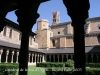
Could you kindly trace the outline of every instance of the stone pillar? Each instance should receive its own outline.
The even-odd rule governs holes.
[[[30,63],[30,56],[31,54],[29,52],[29,58],[28,59],[29,61],[28,62]]]
[[[71,54],[71,60],[73,60],[73,54]]]
[[[5,63],[9,62],[8,61],[8,58],[9,50],[7,50],[6,53],[6,59]]]
[[[43,58],[44,58],[44,62],[48,61],[47,60],[47,55],[44,55]]]
[[[68,61],[68,54],[66,54],[66,57]]]
[[[88,54],[86,54],[86,62],[88,62]]]
[[[33,58],[34,54],[32,52],[32,62],[30,63],[33,63]]]
[[[51,55],[49,55],[49,62],[51,62]]]
[[[3,50],[0,50],[0,64],[1,62],[1,61]]]
[[[42,53],[42,62],[44,62],[44,55]]]
[[[53,55],[54,63],[55,61],[55,55]]]
[[[34,63],[38,62],[36,60],[37,54],[35,54],[35,62]]]
[[[96,57],[97,55],[97,63],[99,63],[99,55],[97,53]]]
[[[40,56],[40,63],[41,61],[41,54]]]
[[[37,62],[39,62],[39,54],[37,54]]]
[[[58,56],[58,63],[59,61],[59,54]]]
[[[62,53],[62,63],[63,61],[63,57],[64,57]]]
[[[14,51],[12,51],[12,55],[11,62],[12,64],[13,62]]]
[[[16,55],[17,53],[16,62],[17,64],[18,62],[19,51],[17,51]]]
[[[92,64],[93,62],[93,54],[91,54]]]

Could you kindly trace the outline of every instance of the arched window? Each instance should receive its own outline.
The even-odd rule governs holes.
[[[55,47],[55,40],[52,40],[53,47]]]
[[[6,33],[7,29],[5,25],[3,35],[6,36]]]

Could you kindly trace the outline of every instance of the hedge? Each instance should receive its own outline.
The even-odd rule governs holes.
[[[86,63],[86,67],[96,68],[100,68],[100,63]]]
[[[37,62],[36,67],[73,67],[74,65],[74,63],[66,62],[46,62],[42,63],[38,63]],[[100,67],[100,63],[86,63],[86,67],[97,68],[99,68]]]
[[[16,75],[16,73],[18,69],[18,64],[14,63],[0,63],[0,75]]]
[[[75,71],[72,71],[75,69],[71,68],[70,69],[68,68],[62,68],[64,69],[58,68],[53,69],[55,68],[48,68],[47,70],[46,68],[46,73],[45,71],[46,75],[74,75]],[[100,68],[86,68],[86,75],[100,75]],[[78,70],[77,68],[77,71],[81,70],[80,71],[82,70],[80,69]]]
[[[36,63],[36,67],[64,67],[66,65],[63,63],[56,63],[46,62],[44,63]]]

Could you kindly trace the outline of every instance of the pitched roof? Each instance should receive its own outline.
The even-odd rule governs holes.
[[[18,49],[20,49],[20,45],[12,43],[6,41],[0,40],[0,46],[11,48]],[[41,51],[40,50],[35,48],[29,47],[29,51],[38,52],[40,52],[45,53]]]
[[[55,54],[59,53],[57,54],[64,53],[74,53],[74,47],[68,47],[66,48],[54,49],[55,48],[49,49],[40,49],[43,51],[48,54],[48,53],[51,54],[49,53],[53,54]],[[98,53],[99,52],[100,54],[100,45],[95,46],[94,47],[92,46],[86,46],[85,49],[85,53]]]
[[[30,47],[29,46],[29,51],[37,52],[49,54],[48,53],[56,54],[59,53],[74,53],[74,47],[70,47],[57,49],[58,48],[54,49],[56,48],[44,49],[38,49]],[[9,42],[4,41],[0,40],[0,46],[7,47],[11,48],[20,49],[20,45],[11,43]],[[86,54],[87,53],[91,53],[100,52],[100,45],[95,46],[94,47],[92,46],[86,46],[85,49]]]
[[[18,24],[6,18],[5,17],[5,22],[8,24],[5,26],[9,26],[19,31],[20,31],[20,28]],[[35,35],[37,34],[33,32],[32,31],[30,35],[34,36]]]

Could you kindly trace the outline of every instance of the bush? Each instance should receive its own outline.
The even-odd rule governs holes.
[[[66,61],[68,62],[65,63],[65,67],[73,67],[74,65],[74,61],[70,59]]]
[[[64,67],[66,65],[63,63],[57,63],[59,62],[55,63],[49,62],[46,62],[42,63],[36,63],[36,67]]]
[[[100,63],[86,63],[86,67],[96,68],[100,68]]]
[[[18,64],[14,63],[0,63],[0,75],[15,75],[17,71],[18,67]]]

